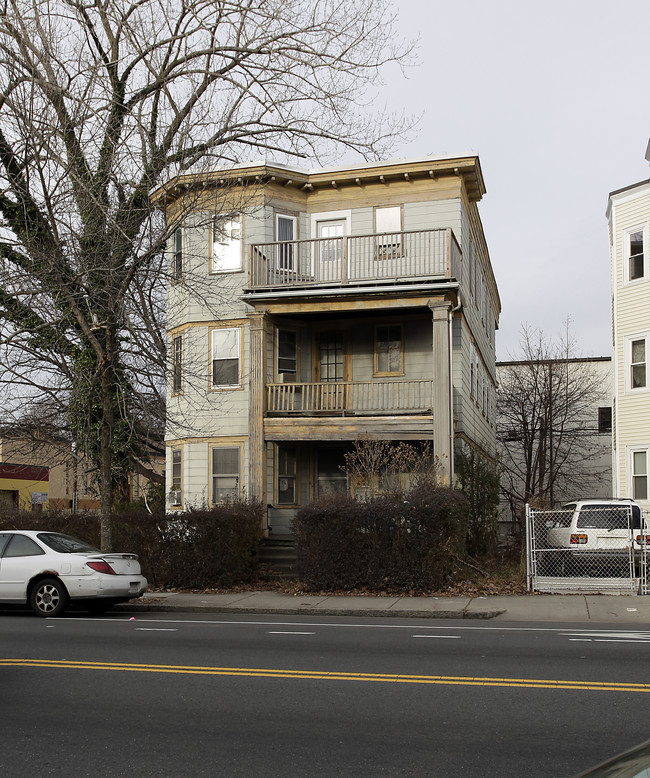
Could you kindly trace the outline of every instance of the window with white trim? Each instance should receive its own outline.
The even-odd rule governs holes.
[[[648,449],[642,449],[640,450],[634,450],[630,452],[630,457],[632,488],[632,497],[636,500],[648,500]]]
[[[235,500],[239,498],[240,470],[240,447],[214,447],[212,451],[212,504],[220,503],[229,500]]]
[[[647,225],[633,228],[625,232],[624,237],[625,265],[625,281],[630,282],[645,279],[648,275],[648,260],[647,255],[648,233]]]
[[[241,328],[212,329],[212,387],[222,387],[239,386],[241,382],[241,370],[240,366],[241,358]]]
[[[225,216],[216,216],[212,219],[211,228],[211,272],[217,273],[241,271],[242,265],[241,214]]]
[[[641,389],[645,389],[647,385],[647,338],[632,339],[629,340],[629,388],[632,390]]]

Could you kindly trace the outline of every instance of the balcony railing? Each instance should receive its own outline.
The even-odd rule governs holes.
[[[251,246],[250,277],[250,288],[287,287],[316,285],[321,286],[332,286],[389,282],[393,283],[411,279],[461,279],[462,267],[462,255],[452,229],[440,229],[357,236],[344,236],[307,240],[256,244]]]
[[[406,380],[376,381],[358,382],[296,383],[267,384],[267,412],[280,414],[331,413],[339,414],[345,412],[364,414],[422,412],[430,410],[432,406],[432,380]]]

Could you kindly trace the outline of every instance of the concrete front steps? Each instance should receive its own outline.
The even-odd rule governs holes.
[[[268,577],[272,580],[290,580],[298,577],[297,555],[295,541],[292,535],[285,536],[273,536],[263,539],[260,545],[258,558]]]

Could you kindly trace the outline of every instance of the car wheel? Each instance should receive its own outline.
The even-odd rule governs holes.
[[[60,615],[66,610],[69,601],[69,597],[64,585],[58,579],[52,578],[47,578],[39,581],[33,586],[30,592],[29,602],[30,606],[35,614],[42,617],[55,617]]]
[[[117,601],[112,599],[102,598],[103,599],[90,600],[84,603],[84,608],[92,615],[101,615],[105,613],[115,605]]]

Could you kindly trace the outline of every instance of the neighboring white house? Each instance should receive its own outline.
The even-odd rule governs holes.
[[[607,211],[609,226],[611,273],[613,353],[614,374],[613,445],[614,497],[633,497],[646,508],[650,508],[648,474],[650,463],[650,372],[647,367],[650,354],[650,179],[610,192]],[[650,143],[645,157],[650,162]]]
[[[492,460],[495,455],[495,334],[501,306],[477,206],[485,191],[478,156],[427,158],[307,171],[280,165],[253,163],[206,175],[180,178],[156,194],[175,230],[169,256],[168,329],[171,376],[168,395],[167,458],[168,507],[180,509],[246,495],[268,506],[268,527],[276,534],[286,534],[297,510],[319,495],[347,487],[343,455],[359,440],[374,439],[432,444],[448,481],[454,477],[454,447],[468,444]]]

